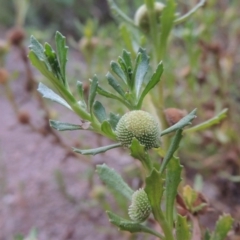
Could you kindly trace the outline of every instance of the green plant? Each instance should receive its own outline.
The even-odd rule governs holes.
[[[191,112],[169,128],[159,130],[158,120],[153,116],[141,110],[144,99],[149,93],[160,81],[163,70],[163,63],[159,62],[154,73],[151,73],[148,57],[145,50],[139,49],[134,62],[129,51],[123,50],[122,56],[118,58],[117,62],[111,62],[112,73],[108,72],[106,76],[109,85],[116,92],[111,92],[100,86],[98,79],[96,75],[90,80],[90,88],[87,100],[84,95],[82,82],[78,81],[76,87],[78,91],[78,97],[74,96],[68,84],[65,70],[66,66],[68,49],[65,37],[57,32],[55,38],[57,52],[47,43],[43,46],[32,36],[31,41],[29,57],[33,65],[47,78],[58,94],[43,84],[39,84],[38,91],[46,98],[61,104],[77,114],[81,120],[79,124],[66,123],[50,119],[50,125],[59,131],[74,130],[88,130],[102,135],[117,142],[108,146],[85,150],[73,148],[75,152],[87,155],[95,155],[117,147],[127,147],[132,157],[140,161],[145,172],[145,185],[143,189],[135,191],[125,182],[119,174],[104,164],[97,166],[97,173],[108,188],[119,195],[127,201],[133,201],[129,209],[130,220],[109,211],[107,212],[111,222],[122,230],[132,232],[145,232],[166,240],[181,239],[187,240],[191,238],[190,228],[186,217],[176,214],[176,206],[175,201],[178,191],[178,186],[181,181],[181,175],[182,167],[179,159],[174,155],[179,147],[183,134],[184,128],[190,124],[196,116],[196,109]],[[115,100],[127,108],[130,112],[122,117],[110,112],[108,116],[106,110],[100,101],[96,100],[96,94]],[[228,214],[221,217],[213,234],[207,235],[214,239],[224,239],[232,224],[232,219]],[[201,203],[193,207],[195,196],[194,191],[188,191],[183,197],[188,200],[186,209],[187,215],[194,219],[196,213],[200,212],[206,205]],[[141,224],[142,221],[147,220],[151,211],[156,222],[161,226],[163,234],[154,230],[148,222]],[[161,137],[175,132],[168,147],[163,149],[156,140]],[[147,123],[138,119],[128,129],[126,117],[140,113],[144,115],[140,118],[147,119]],[[155,147],[159,147],[155,150],[162,155],[162,162],[152,160],[149,149]],[[145,134],[143,139],[138,136],[139,129],[133,129],[140,126]],[[149,127],[149,121],[153,121],[154,128]],[[224,230],[219,227],[222,223],[226,226]],[[126,138],[122,138],[123,131]],[[146,133],[150,130],[150,134]]]

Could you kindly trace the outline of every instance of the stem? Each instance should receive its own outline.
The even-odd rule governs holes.
[[[160,207],[156,207],[158,208],[153,209],[153,214],[155,219],[160,225],[164,233],[165,237],[166,240],[174,240],[173,234],[168,224]]]

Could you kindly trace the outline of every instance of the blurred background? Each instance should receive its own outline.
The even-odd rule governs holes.
[[[31,34],[42,43],[48,42],[54,46],[54,36],[56,31],[60,31],[66,37],[69,48],[67,71],[68,80],[73,91],[77,80],[83,81],[86,95],[88,91],[89,78],[96,74],[104,86],[106,80],[105,76],[111,60],[116,60],[126,46],[119,30],[119,22],[113,17],[106,0],[0,0],[0,177],[0,240],[23,239],[30,234],[40,240],[119,239],[152,239],[145,235],[133,235],[118,232],[108,221],[104,209],[116,209],[129,204],[111,196],[94,172],[96,164],[106,163],[120,172],[133,189],[137,189],[142,185],[141,174],[138,165],[124,149],[113,150],[93,157],[87,157],[73,154],[71,147],[90,148],[106,145],[110,141],[95,134],[83,132],[59,133],[49,127],[48,118],[78,123],[78,118],[59,105],[43,100],[36,90],[38,82],[46,81],[31,65],[26,57]],[[204,213],[201,217],[201,226],[212,229],[219,214],[224,212],[232,214],[235,220],[235,240],[239,239],[240,203],[240,140],[239,136],[240,112],[240,5],[238,0],[208,0],[204,7],[194,14],[190,20],[174,28],[171,34],[165,65],[164,73],[166,108],[178,108],[180,113],[189,112],[197,106],[198,112],[194,125],[212,118],[223,111],[227,111],[227,117],[218,124],[206,129],[186,135],[179,154],[182,163],[185,167],[182,184],[189,184],[202,193],[212,208],[211,212]],[[115,0],[116,4],[131,18],[143,1],[136,0],[126,1]],[[178,0],[178,14],[184,14],[199,1]],[[122,115],[126,110],[114,103],[105,100],[104,104]],[[133,34],[137,45],[141,37]],[[148,49],[147,39],[143,45]]]

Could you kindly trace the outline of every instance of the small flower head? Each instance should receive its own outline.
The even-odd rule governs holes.
[[[145,33],[149,33],[150,31],[150,23],[147,8],[148,7],[144,4],[145,5],[140,6],[135,14],[134,20],[136,25],[140,27]],[[155,2],[154,9],[155,9],[156,17],[158,19],[156,19],[159,24],[160,21],[160,16],[162,12],[162,11],[165,6],[163,3],[159,2]]]
[[[116,130],[117,137],[123,146],[128,147],[131,145],[133,138],[135,138],[143,145],[144,145],[146,150],[159,147],[160,130],[157,122],[153,117],[152,115],[147,112],[140,110],[135,110],[130,112],[129,112],[122,116],[117,125]]]
[[[151,207],[148,197],[146,193],[143,189],[140,189],[133,193],[132,198],[132,202],[130,206],[129,207],[128,212],[129,216],[133,221],[138,222],[142,222],[146,220],[149,216],[152,210]]]

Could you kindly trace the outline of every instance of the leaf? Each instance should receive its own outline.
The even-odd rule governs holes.
[[[178,149],[180,141],[181,141],[182,135],[182,131],[180,128],[176,133],[171,142],[169,149],[168,149],[164,158],[161,165],[160,169],[160,173],[162,174],[167,166],[169,162],[172,158],[175,151]]]
[[[44,84],[40,83],[39,83],[37,91],[38,90],[43,96],[43,97],[51,100],[55,102],[59,103],[64,106],[70,109],[71,111],[72,109],[68,103],[62,98],[46,86]]]
[[[153,169],[151,173],[151,175],[146,178],[146,185],[145,189],[144,189],[148,196],[148,198],[150,202],[154,213],[154,211],[158,211],[159,207],[160,207],[161,199],[163,194],[164,188],[162,176],[159,171],[158,171],[155,169]]]
[[[200,131],[204,130],[216,124],[219,124],[222,120],[226,118],[227,116],[228,109],[226,108],[224,109],[218,114],[212,118],[206,121],[195,126],[184,130],[184,133],[186,133]]]
[[[130,150],[130,155],[135,158],[139,160],[142,164],[144,167],[144,169],[148,171],[149,174],[152,170],[152,163],[151,159],[150,159],[148,154],[145,150],[145,146],[140,144],[138,140],[135,138],[133,138],[132,142],[129,148]]]
[[[93,149],[81,150],[83,149],[73,148],[73,151],[79,153],[83,155],[94,155],[105,152],[111,149],[116,148],[121,146],[121,144],[119,143],[115,143],[117,144],[114,144],[106,146]]]
[[[64,85],[66,85],[66,65],[68,58],[67,60],[68,48],[66,45],[66,39],[61,33],[57,31],[55,36],[56,48],[57,48],[58,60],[60,66],[60,70]]]
[[[198,196],[197,192],[188,185],[186,185],[185,187],[184,185],[183,192],[183,198],[186,205],[187,205],[188,209],[192,210],[193,205],[196,200]]]
[[[128,30],[126,25],[122,23],[123,24],[121,24],[119,29],[120,29],[121,36],[123,40],[126,47],[133,55],[134,56],[136,55],[134,50],[133,43],[131,36],[131,32]],[[130,59],[125,55],[125,56],[123,55],[124,60],[127,66],[128,69],[128,67],[132,68],[132,66],[128,63],[130,63],[132,62],[128,60]],[[124,51],[126,52],[125,49]]]
[[[126,75],[121,68],[116,62],[112,61],[110,64],[112,71],[124,82],[127,86],[127,77]]]
[[[92,112],[92,107],[95,99],[98,86],[98,80],[96,76],[97,75],[95,75],[92,80],[91,83],[89,92],[88,103],[88,107],[91,114]]]
[[[115,130],[118,122],[119,122],[119,121],[121,117],[118,113],[117,115],[115,114],[110,112],[109,117],[109,122],[113,130]]]
[[[196,114],[195,116],[197,110],[195,108],[194,110],[180,120],[175,124],[172,126],[166,129],[161,132],[161,136],[162,136],[171,132],[175,131],[179,129],[181,129],[188,125],[191,125],[191,121],[196,118]]]
[[[109,211],[107,211],[108,217],[109,217],[109,221],[116,226],[119,227],[120,230],[124,231],[128,231],[132,233],[143,232],[151,234],[158,237],[158,238],[163,239],[164,237],[159,233],[155,231],[150,228],[149,228],[144,225],[127,220]]]
[[[83,83],[79,81],[77,81],[77,87],[78,93],[82,101],[83,99],[84,101],[84,94]]]
[[[115,192],[116,192],[128,200],[131,200],[132,195],[134,192],[123,179],[114,169],[109,168],[106,164],[101,164],[103,165],[97,165],[96,167],[96,171],[98,174],[101,180],[106,184],[110,191]]]
[[[104,122],[107,118],[107,115],[104,107],[99,101],[95,101],[93,105],[93,112],[96,117],[100,123]]]
[[[138,107],[141,107],[142,103],[144,99],[144,98],[151,89],[154,88],[157,83],[161,80],[161,76],[163,72],[163,65],[161,61],[158,65],[156,72],[153,74],[150,80],[144,89],[139,99],[138,103]]]
[[[101,126],[101,129],[104,133],[108,135],[108,137],[114,140],[116,140],[116,135],[113,131],[111,126],[109,122],[105,120],[105,122],[104,120]]]
[[[229,215],[227,214],[223,214],[225,215],[220,216],[216,224],[215,230],[212,235],[211,240],[225,240],[226,237],[228,232],[229,232],[232,227],[233,222],[233,218]]]
[[[205,233],[203,239],[204,240],[211,240],[211,235],[208,229],[205,231]]]
[[[84,130],[88,129],[91,123],[89,122],[82,122],[78,125],[73,124],[69,123],[68,123],[52,120],[50,118],[49,122],[51,127],[59,131],[67,131],[80,130]]]
[[[123,97],[125,97],[125,93],[124,90],[123,90],[118,82],[110,72],[108,72],[106,76],[108,81],[109,85]]]
[[[170,226],[173,226],[174,205],[177,192],[178,186],[181,181],[181,171],[183,167],[180,164],[179,158],[172,157],[167,166],[166,171],[166,196],[167,201],[166,202],[166,218]],[[186,238],[181,238],[184,239]]]
[[[176,240],[190,240],[190,228],[187,222],[187,218],[182,216],[178,214],[177,216],[176,227]]]
[[[123,52],[122,56],[127,68],[128,69],[132,69],[132,68],[131,53],[127,51],[124,49]]]
[[[133,75],[134,83],[134,89],[136,93],[136,97],[138,100],[140,92],[144,79],[145,76],[148,70],[149,66],[149,58],[146,53],[146,50],[140,48],[140,49],[137,56],[135,67]]]

